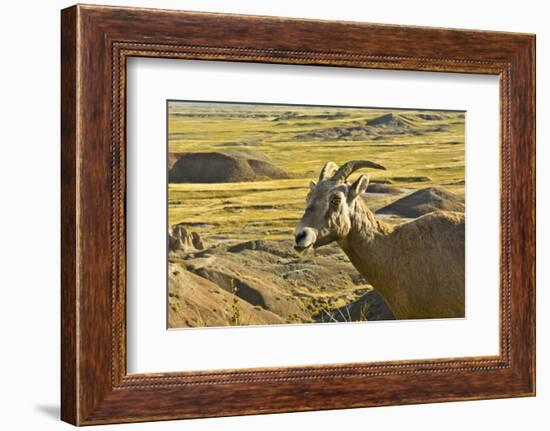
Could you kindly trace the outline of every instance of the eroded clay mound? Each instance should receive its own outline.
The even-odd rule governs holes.
[[[169,283],[169,294],[168,303],[170,310],[168,323],[170,328],[183,327],[226,326],[246,324],[250,322],[257,324],[278,324],[285,323],[284,319],[270,311],[250,303],[221,288],[216,284],[196,274],[191,273],[178,265],[170,264],[168,269]]]
[[[263,156],[251,154],[241,151],[229,151],[225,152],[201,152],[180,154],[169,170],[169,183],[219,183],[252,181],[260,179],[281,179],[288,178],[286,172],[269,162]]]
[[[438,210],[449,211],[464,212],[465,208],[464,204],[458,196],[452,193],[437,187],[429,187],[417,191],[394,202],[378,210],[377,214],[395,215],[400,217],[413,218]]]
[[[407,128],[411,127],[411,122],[402,116],[391,113],[386,114],[368,121],[369,126],[387,127],[402,128]]]

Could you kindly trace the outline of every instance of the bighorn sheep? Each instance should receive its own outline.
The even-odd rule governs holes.
[[[381,165],[368,161],[349,161],[339,168],[331,161],[323,167],[317,184],[312,181],[306,201],[307,205],[305,212],[295,231],[295,248],[299,251],[319,247],[336,241],[355,267],[376,290],[383,296],[397,319],[464,317],[465,301],[465,249],[464,214],[455,212],[435,211],[408,222],[394,226],[377,219],[368,207],[363,194],[367,189],[369,181],[368,175],[361,175],[351,186],[346,179],[355,171],[361,168],[386,169]]]

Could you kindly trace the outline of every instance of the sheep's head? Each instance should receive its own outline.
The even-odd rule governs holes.
[[[357,197],[367,190],[369,179],[367,175],[362,175],[352,184],[347,183],[347,178],[355,171],[361,168],[386,169],[382,166],[370,161],[358,160],[347,162],[339,168],[332,162],[326,163],[321,171],[318,182],[310,182],[310,190],[306,199],[306,208],[303,216],[295,230],[294,248],[298,251],[304,251],[312,248],[316,248],[346,237],[350,231],[351,225],[350,215],[353,210]]]

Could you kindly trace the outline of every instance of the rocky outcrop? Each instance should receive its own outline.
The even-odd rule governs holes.
[[[169,246],[169,251],[177,252],[177,251],[186,253],[204,250],[206,247],[204,242],[198,233],[189,231],[180,224],[170,226],[168,234]]]

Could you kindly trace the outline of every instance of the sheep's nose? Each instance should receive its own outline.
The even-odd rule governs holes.
[[[295,235],[295,242],[296,244],[300,244],[301,240],[305,239],[306,235],[306,233],[305,231],[301,231]]]
[[[313,229],[308,227],[300,228],[295,232],[295,239],[294,248],[297,250],[303,250],[307,248],[312,247],[316,240],[316,234]]]

